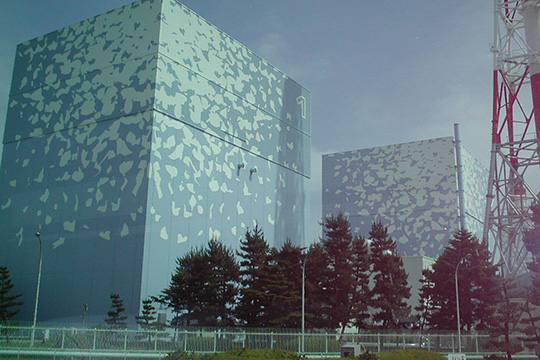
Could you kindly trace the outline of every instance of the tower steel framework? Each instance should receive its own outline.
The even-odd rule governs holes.
[[[538,189],[531,188],[526,180],[531,184],[540,180],[539,161],[540,149],[540,0],[495,0],[495,37],[492,49],[494,54],[493,93],[492,142],[490,169],[483,238],[489,241],[490,247],[496,260],[501,261],[503,275],[511,278],[525,271],[527,252],[522,241],[523,233],[532,226],[530,205],[538,200]]]

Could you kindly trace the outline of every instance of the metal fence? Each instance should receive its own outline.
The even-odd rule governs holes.
[[[0,327],[0,358],[14,358],[15,356],[29,358],[52,356],[56,357],[71,356],[94,358],[107,357],[140,358],[162,358],[168,353],[178,350],[203,353],[224,351],[239,348],[280,348],[308,355],[337,356],[343,344],[358,344],[363,351],[378,352],[395,349],[408,348],[424,348],[444,354],[458,351],[458,340],[456,334],[436,334],[402,333],[397,334],[379,333],[346,334],[330,333],[309,333],[245,329],[195,329],[152,331],[69,328],[39,327],[35,329],[35,342],[31,343],[32,327]],[[462,352],[478,358],[488,354],[497,353],[496,349],[492,346],[488,335],[475,334],[461,336]],[[517,357],[534,359],[534,351],[526,349]],[[517,334],[514,339],[519,342]]]

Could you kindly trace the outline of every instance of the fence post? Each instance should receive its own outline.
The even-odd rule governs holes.
[[[456,334],[452,334],[451,336],[452,340],[452,351],[455,352],[455,340],[454,335]]]
[[[184,330],[184,350],[182,351],[186,352],[187,350],[187,330]]]
[[[378,353],[381,353],[381,337],[379,332],[377,335],[377,336]]]
[[[213,351],[215,354],[217,347],[217,332],[218,331],[214,330],[214,342]]]
[[[325,340],[325,348],[327,354],[328,352],[328,333],[326,333]]]
[[[62,341],[61,348],[64,349],[65,341],[65,328],[63,328],[62,331]]]
[[[476,349],[476,353],[479,353],[479,348],[478,335],[476,335],[475,338],[476,342],[475,340]]]
[[[274,335],[272,330],[271,334],[270,343],[270,348],[273,349],[274,347]]]
[[[154,349],[156,351],[157,351],[158,335],[158,331],[156,328],[155,333]]]
[[[127,330],[124,330],[124,351],[127,351]]]

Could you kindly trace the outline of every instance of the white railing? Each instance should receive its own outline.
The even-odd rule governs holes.
[[[266,329],[257,331],[252,329],[202,330],[180,330],[168,329],[161,331],[117,330],[103,329],[36,327],[34,346],[31,345],[32,327],[0,327],[0,354],[54,354],[58,356],[109,356],[161,358],[166,354],[178,350],[189,352],[216,352],[239,348],[279,348],[301,353],[302,333]],[[457,351],[457,334],[435,334],[401,333],[397,334],[379,333],[346,334],[328,333],[305,333],[305,354],[339,355],[342,344],[359,344],[363,351],[378,352],[399,348],[424,348],[444,354]],[[472,355],[481,355],[497,353],[496,349],[492,346],[488,335],[462,335],[462,352]],[[533,350],[525,349],[519,357],[535,356]],[[519,335],[512,337],[518,342]]]

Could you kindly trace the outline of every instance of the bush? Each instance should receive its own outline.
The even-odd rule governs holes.
[[[383,352],[379,354],[379,359],[382,360],[445,360],[445,357],[435,352],[426,350],[418,349],[402,349],[396,350]]]
[[[222,353],[216,354],[215,360],[229,360],[236,359],[249,360],[268,359],[291,360],[298,360],[302,358],[292,351],[277,349],[236,349],[228,351]]]
[[[368,351],[366,351],[366,352],[356,357],[355,360],[377,360],[379,359],[377,355]]]
[[[198,354],[188,353],[181,351],[177,351],[168,355],[164,360],[256,360],[260,359],[277,360],[298,360],[303,359],[294,352],[280,349],[236,349],[220,353],[204,354]]]

